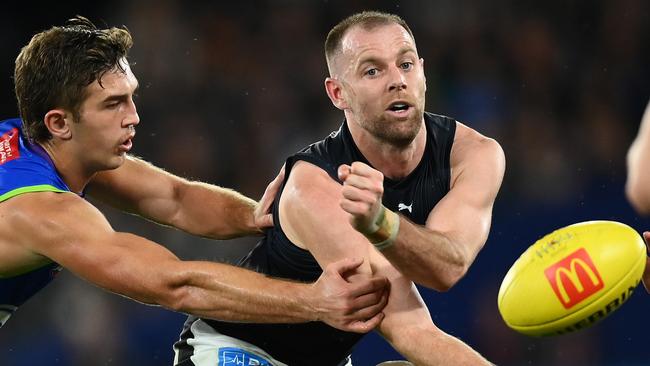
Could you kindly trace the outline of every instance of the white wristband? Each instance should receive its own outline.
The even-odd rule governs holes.
[[[380,250],[390,247],[394,242],[397,236],[399,229],[399,224],[400,218],[396,213],[382,206],[381,211],[380,211],[376,220],[373,224],[372,231],[364,234],[372,244]]]
[[[395,213],[391,211],[389,212],[394,215],[395,215],[395,219],[390,232],[390,237],[382,242],[374,243],[372,244],[380,251],[382,251],[387,248],[391,247],[394,243],[398,233],[399,232],[400,220],[399,216]]]

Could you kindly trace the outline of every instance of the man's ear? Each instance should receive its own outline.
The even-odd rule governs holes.
[[[324,83],[327,94],[330,99],[335,107],[341,110],[349,109],[349,107],[344,97],[344,92],[342,87],[342,83],[337,79],[329,77],[327,77]]]
[[[44,122],[49,131],[53,136],[65,140],[69,140],[72,136],[72,132],[70,126],[72,122],[72,118],[70,114],[65,111],[61,109],[54,109],[47,112],[44,118]]]
[[[421,69],[423,74],[424,80],[424,91],[426,92],[427,87],[426,80],[426,74],[424,72],[424,59],[422,58],[419,59]]]

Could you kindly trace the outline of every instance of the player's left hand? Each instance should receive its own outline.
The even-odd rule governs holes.
[[[386,277],[360,273],[356,270],[364,263],[364,258],[347,258],[329,264],[324,268],[320,278],[310,287],[315,291],[307,298],[317,315],[317,319],[324,322],[333,327],[347,332],[366,333],[378,326],[385,316],[382,311],[387,304],[390,288],[390,283]]]
[[[383,208],[382,203],[382,198],[384,190],[383,185],[384,176],[381,172],[362,162],[353,162],[351,166],[344,164],[338,167],[338,177],[343,183],[342,197],[340,205],[343,210],[351,214],[350,222],[355,229],[364,234],[370,234],[376,230],[375,224]]]
[[[284,179],[285,173],[285,166],[283,165],[278,174],[268,185],[262,197],[258,203],[254,211],[254,222],[261,233],[264,228],[273,226],[273,217],[270,209],[275,198]]]
[[[644,273],[642,277],[642,281],[645,288],[648,293],[650,293],[650,257],[646,257],[646,265]],[[647,231],[643,233],[643,237],[649,249],[650,249],[650,231]]]

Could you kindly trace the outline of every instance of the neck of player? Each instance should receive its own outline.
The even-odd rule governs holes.
[[[413,141],[409,144],[405,146],[397,146],[377,137],[365,130],[352,123],[349,124],[350,131],[354,141],[362,154],[374,168],[382,172],[384,176],[394,180],[399,180],[404,178],[410,174],[417,166],[421,160],[424,153],[426,142],[426,128],[422,120],[422,125]]]
[[[61,151],[66,147],[53,143],[53,139],[39,144],[46,152],[52,161],[58,173],[71,191],[77,193],[81,193],[92,177],[96,174],[97,170],[91,169],[85,166],[84,165],[81,159],[71,159],[72,154]]]

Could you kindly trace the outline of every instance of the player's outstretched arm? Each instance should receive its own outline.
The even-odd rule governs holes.
[[[470,346],[435,326],[425,305],[412,282],[402,274],[378,252],[373,251],[370,260],[376,272],[388,277],[391,282],[391,293],[395,296],[390,298],[389,303],[383,312],[387,315],[378,329],[382,336],[398,351],[414,364],[428,366],[439,365],[478,366],[491,364]]]
[[[627,165],[628,169],[626,185],[626,192],[628,199],[638,213],[645,214],[650,214],[650,169],[647,168],[650,166],[650,102],[646,109],[640,125],[638,133],[627,154]]]
[[[387,209],[381,203],[383,192],[383,176],[380,172],[361,162],[354,162],[352,166],[342,165],[339,169],[339,177],[344,183],[339,205],[350,215],[350,222],[355,229],[366,236],[370,242],[383,246],[382,253],[407,277],[419,284],[441,291],[446,291],[462,278],[485,243],[490,229],[493,204],[501,184],[505,168],[505,159],[502,149],[496,141],[484,137],[458,122],[455,141],[451,153],[452,176],[449,191],[430,213],[425,226],[417,225]]]
[[[137,214],[162,224],[173,226],[192,234],[217,239],[225,239],[247,235],[260,235],[263,227],[272,226],[272,215],[267,211],[283,178],[283,171],[271,182],[259,203],[233,190],[201,182],[189,181],[164,171],[143,160],[129,156],[121,167],[114,170],[100,172],[89,183],[87,191],[93,197],[121,210]]]
[[[391,288],[388,303],[384,311],[385,317],[379,327],[380,332],[399,352],[417,365],[490,365],[487,361],[467,345],[437,328],[433,323],[426,307],[418,293],[414,284],[401,273],[367,242],[366,238],[352,228],[348,223],[347,214],[339,207],[337,198],[341,195],[342,187],[319,168],[305,162],[299,162],[294,166],[280,201],[280,216],[283,228],[293,242],[309,250],[321,266],[326,266],[330,263],[346,256],[363,256],[367,258],[367,264],[358,268],[361,272],[378,274],[389,279]]]
[[[385,304],[387,279],[375,277],[358,278],[350,282],[345,280],[346,275],[362,264],[362,259],[344,261],[332,264],[314,284],[306,284],[272,279],[252,271],[224,264],[194,261],[182,261],[162,246],[138,236],[114,231],[101,213],[86,201],[71,193],[42,192],[21,195],[5,202],[8,214],[2,219],[9,220],[13,229],[11,242],[35,256],[47,257],[97,286],[147,304],[161,305],[166,308],[203,317],[234,321],[255,322],[302,322],[320,320],[343,330],[365,332],[375,327],[382,318],[381,310]]]

